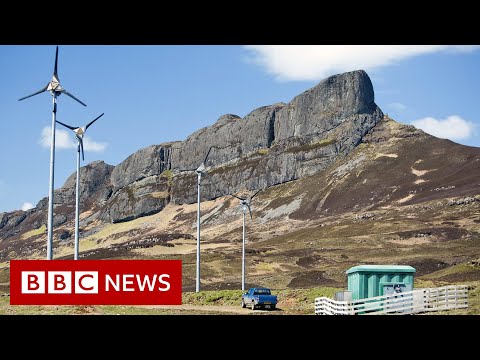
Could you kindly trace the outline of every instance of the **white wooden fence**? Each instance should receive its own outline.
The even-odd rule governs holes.
[[[456,309],[468,307],[468,287],[465,285],[453,285],[443,287],[418,289],[408,292],[392,294],[351,301],[338,301],[325,297],[315,298],[315,314],[320,315],[329,315],[384,314],[394,313],[399,314],[410,314],[424,312]]]

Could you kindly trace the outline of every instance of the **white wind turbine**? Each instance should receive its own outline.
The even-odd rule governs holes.
[[[246,290],[245,289],[245,276],[246,272],[245,265],[245,255],[246,233],[246,219],[245,221],[246,216],[247,208],[248,210],[252,221],[253,219],[251,209],[251,203],[252,199],[263,189],[261,189],[254,193],[250,198],[243,198],[232,194],[231,197],[232,196],[240,200],[240,204],[242,208],[243,214],[243,228],[242,251],[242,291]]]
[[[203,161],[199,167],[195,169],[191,169],[181,170],[179,171],[195,171],[197,174],[197,252],[196,273],[196,292],[200,292],[200,188],[202,175],[207,175],[206,168],[206,162],[211,151],[215,146],[211,146],[208,151]]]
[[[75,232],[74,255],[74,260],[78,260],[79,248],[79,191],[80,169],[80,151],[82,155],[82,160],[84,160],[84,155],[83,138],[86,131],[94,122],[104,115],[104,112],[102,114],[83,127],[76,127],[65,124],[59,121],[55,121],[73,131],[77,140],[77,158],[76,181],[76,190],[75,223]]]
[[[57,105],[57,97],[62,93],[72,98],[84,106],[87,105],[68,92],[61,86],[57,71],[58,55],[58,45],[56,48],[55,65],[52,80],[42,89],[30,95],[20,98],[19,101],[23,100],[41,93],[48,91],[53,95],[53,99],[52,123],[51,128],[52,136],[51,134],[50,168],[49,193],[48,218],[48,223],[47,228],[48,232],[47,241],[47,259],[50,260],[53,258],[53,250],[52,246],[53,242],[53,215],[54,193],[54,174],[55,152],[55,132]]]

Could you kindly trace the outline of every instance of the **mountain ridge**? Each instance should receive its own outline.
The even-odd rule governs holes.
[[[230,114],[222,115],[212,126],[197,130],[182,142],[170,142],[142,148],[114,167],[99,160],[82,168],[80,231],[80,258],[91,259],[127,258],[181,259],[183,264],[183,284],[186,291],[194,289],[196,237],[196,173],[179,170],[198,167],[210,145],[217,144],[221,151],[213,151],[206,165],[210,176],[202,177],[202,289],[238,289],[240,272],[241,211],[231,193],[248,196],[253,190],[263,189],[252,202],[253,217],[247,223],[247,285],[269,286],[273,288],[298,288],[322,285],[342,286],[345,270],[361,263],[413,265],[421,275],[449,282],[460,280],[480,280],[480,271],[466,263],[480,257],[480,148],[466,146],[432,136],[410,125],[403,125],[383,114],[374,101],[370,78],[363,72],[352,72],[323,80],[317,86],[302,93],[287,104],[279,103],[255,109],[243,118]],[[0,214],[0,261],[15,258],[45,258],[46,197],[34,209]],[[62,188],[56,190],[54,217],[54,259],[69,259],[73,255],[74,199],[73,178],[68,178]],[[245,133],[245,141],[233,134]],[[247,137],[252,131],[259,136]],[[349,109],[338,108],[344,103]]]
[[[243,118],[232,114],[225,114],[210,126],[199,129],[182,141],[174,141],[149,146],[138,150],[116,166],[95,162],[81,168],[81,201],[83,206],[103,207],[102,212],[94,216],[107,222],[127,221],[161,211],[170,200],[177,204],[196,202],[195,173],[181,172],[181,170],[198,168],[210,146],[214,146],[206,165],[214,169],[210,183],[206,181],[202,190],[202,199],[211,199],[238,191],[243,187],[259,189],[289,181],[320,171],[339,155],[345,155],[359,143],[363,135],[380,120],[383,114],[374,101],[373,86],[367,74],[362,69],[332,76],[321,81],[315,86],[294,97],[288,104],[278,103],[254,109]],[[72,174],[60,189],[55,190],[54,202],[57,207],[69,207],[74,200]],[[47,198],[42,198],[34,209],[44,211]],[[69,215],[57,216],[56,226],[64,223]],[[176,181],[172,183],[171,176],[164,176],[168,170],[175,173]],[[250,172],[248,180],[242,172]],[[93,194],[97,186],[101,194]],[[92,197],[97,197],[96,201],[87,201]]]

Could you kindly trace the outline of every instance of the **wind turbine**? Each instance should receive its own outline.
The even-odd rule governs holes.
[[[102,114],[83,127],[76,127],[70,126],[59,121],[55,121],[57,122],[67,128],[68,128],[74,132],[78,143],[77,148],[77,159],[76,182],[76,188],[75,227],[75,232],[74,255],[74,260],[78,260],[79,248],[79,190],[80,168],[80,151],[82,154],[82,161],[84,159],[83,136],[88,128],[97,120],[105,114],[103,112]]]
[[[245,255],[246,233],[246,220],[245,222],[246,212],[248,208],[248,210],[252,221],[253,219],[250,205],[252,200],[262,189],[260,189],[253,195],[249,198],[242,198],[232,194],[231,196],[232,196],[240,200],[240,205],[242,206],[243,216],[243,230],[242,253],[242,291],[246,290],[245,289]]]
[[[208,151],[203,161],[199,167],[195,169],[179,170],[182,171],[195,171],[197,174],[197,253],[196,274],[196,292],[200,292],[200,189],[201,179],[202,175],[207,175],[206,168],[206,162],[211,151],[215,146],[211,146]]]
[[[84,106],[87,105],[68,92],[61,86],[57,71],[58,55],[58,45],[56,48],[55,65],[52,80],[42,89],[30,95],[20,98],[19,101],[23,100],[44,92],[49,91],[53,98],[52,123],[51,128],[52,135],[51,139],[50,164],[49,197],[48,214],[48,220],[47,255],[47,259],[52,261],[53,255],[53,251],[52,247],[53,239],[53,214],[54,192],[54,173],[55,151],[55,131],[57,106],[57,97],[62,93],[72,98]]]

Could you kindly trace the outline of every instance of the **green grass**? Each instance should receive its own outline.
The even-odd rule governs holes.
[[[238,305],[240,302],[242,294],[242,290],[219,290],[215,291],[201,291],[197,293],[188,292],[182,293],[182,301],[184,304],[199,305]]]
[[[308,289],[286,289],[278,290],[272,289],[272,294],[277,295],[279,303],[278,307],[285,311],[292,311],[296,313],[310,314],[314,313],[313,307],[315,298],[324,296],[332,298],[336,291],[340,290],[339,288],[327,287],[317,287]],[[197,293],[189,292],[183,293],[182,299],[183,304],[200,305],[217,305],[236,306],[241,303],[242,290],[218,290],[216,291],[202,291]]]
[[[88,314],[135,315],[174,314],[191,313],[192,310],[172,309],[153,309],[144,307],[126,306],[19,306],[13,306],[9,304],[9,297],[0,297],[0,315],[13,314]],[[272,294],[277,295],[279,300],[279,307],[286,313],[314,314],[314,298],[322,296],[333,297],[334,293],[340,289],[327,287],[319,287],[310,289],[298,289],[272,290]],[[242,290],[218,290],[214,291],[186,292],[182,293],[182,304],[194,305],[217,306],[240,306]],[[197,309],[195,313],[201,314],[206,312]]]
[[[40,228],[31,230],[22,234],[21,239],[24,240],[34,236],[40,235],[45,233],[46,231],[46,225],[42,225]]]
[[[174,175],[172,170],[164,170],[160,175],[160,177],[165,177],[169,179],[173,177],[173,175]]]
[[[171,188],[173,184],[173,179],[174,175],[172,170],[165,170],[160,174],[160,178],[164,177],[167,178],[167,184],[169,188]]]
[[[472,265],[464,263],[460,264],[459,264],[452,266],[446,268],[432,273],[427,275],[423,276],[424,279],[429,279],[431,280],[440,279],[449,275],[460,274],[471,273],[478,272],[480,275],[480,267],[476,267]]]
[[[208,311],[198,310],[169,308],[165,309],[129,306],[114,306],[108,305],[100,306],[13,306],[9,304],[10,297],[0,297],[0,315],[35,315],[40,314],[73,315],[103,314],[108,315],[170,315],[193,314],[223,314],[214,310],[215,306],[240,306],[242,290],[219,290],[217,291],[186,292],[182,294],[182,304],[193,305],[202,305],[209,306]],[[317,287],[308,289],[288,289],[278,290],[272,289],[272,294],[277,295],[279,301],[278,308],[282,310],[282,314],[297,314],[314,315],[314,298],[325,296],[333,299],[335,292],[342,289],[331,287]],[[469,283],[469,307],[465,309],[454,310],[442,312],[433,312],[428,314],[462,315],[469,314],[476,315],[480,314],[480,281]],[[421,285],[434,286],[441,286],[441,284],[425,281]],[[417,282],[415,287],[423,287]]]

